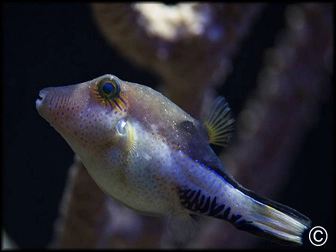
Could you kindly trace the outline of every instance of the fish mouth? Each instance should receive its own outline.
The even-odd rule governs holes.
[[[42,89],[39,93],[39,98],[35,100],[36,108],[38,109],[40,108],[44,99],[46,95],[44,91]]]

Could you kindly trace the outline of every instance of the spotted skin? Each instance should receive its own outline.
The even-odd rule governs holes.
[[[242,187],[230,174],[209,145],[209,136],[217,140],[216,135],[210,134],[207,130],[211,129],[211,125],[206,127],[158,92],[146,86],[123,81],[113,75],[104,75],[95,79],[80,84],[44,89],[40,91],[40,98],[36,102],[37,110],[63,137],[82,161],[92,178],[104,192],[139,213],[150,215],[188,216],[192,213],[209,216],[229,221],[238,228],[282,244],[301,244],[301,233],[310,226],[310,219],[290,208],[262,197]]]

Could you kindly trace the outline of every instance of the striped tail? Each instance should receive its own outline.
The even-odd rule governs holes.
[[[268,199],[262,197],[244,188],[244,193],[252,202],[250,211],[243,216],[244,219],[240,221],[238,219],[234,224],[238,229],[246,231],[280,244],[287,245],[302,245],[302,233],[311,226],[311,221],[308,217],[289,207]]]
[[[239,199],[233,204],[224,204],[225,199],[221,199],[205,194],[200,190],[184,189],[180,191],[180,197],[182,205],[193,213],[210,216],[228,221],[241,230],[246,231],[261,237],[283,245],[302,245],[302,233],[310,227],[311,223],[310,219],[297,211],[289,207],[260,196],[253,192],[238,185],[239,189],[232,187],[232,193]],[[236,207],[238,200],[241,204],[244,200],[244,207]]]

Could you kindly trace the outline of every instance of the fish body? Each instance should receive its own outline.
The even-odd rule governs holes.
[[[310,226],[310,219],[295,210],[260,196],[246,189],[235,180],[211,148],[209,143],[227,145],[231,137],[234,122],[227,103],[224,98],[215,99],[205,123],[196,120],[160,93],[146,86],[123,81],[113,75],[104,75],[90,81],[75,85],[43,89],[40,93],[41,98],[36,101],[37,110],[63,137],[82,161],[92,178],[105,193],[137,212],[148,215],[168,215],[186,218],[193,214],[205,215],[229,221],[238,228],[282,244],[301,244],[302,233]]]

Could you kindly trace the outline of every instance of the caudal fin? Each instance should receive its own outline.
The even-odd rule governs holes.
[[[238,229],[246,231],[280,244],[287,245],[302,245],[302,233],[311,226],[311,221],[308,217],[289,207],[273,201],[262,197],[248,190],[244,191],[252,202],[250,211],[247,214],[242,221],[238,221],[234,224]]]

